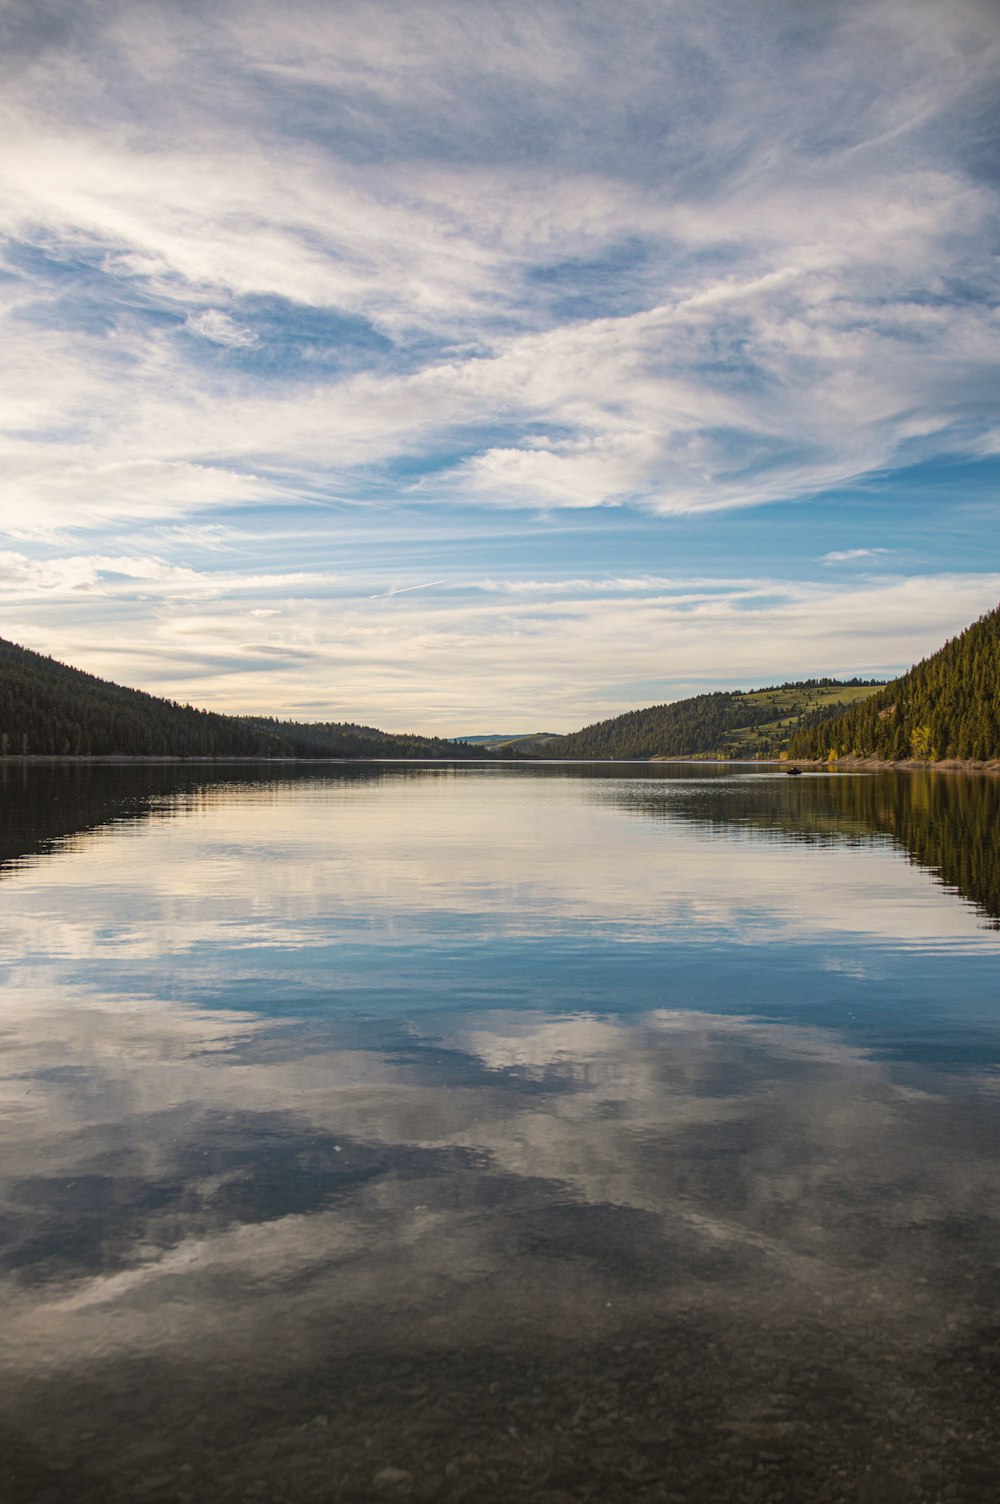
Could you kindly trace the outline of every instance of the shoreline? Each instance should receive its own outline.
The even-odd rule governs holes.
[[[842,758],[835,760],[782,757],[754,759],[720,759],[703,755],[684,757],[657,757],[633,761],[648,764],[676,764],[693,763],[718,767],[733,766],[771,768],[781,770],[796,769],[837,772],[866,771],[922,771],[1000,775],[1000,758],[985,760],[963,759],[947,759],[938,761],[911,759],[891,761],[874,758]]]
[[[375,762],[405,765],[532,766],[553,764],[646,767],[685,764],[716,767],[756,767],[787,771],[792,768],[834,772],[873,771],[917,771],[1000,775],[1000,758],[986,760],[954,759],[935,761],[912,759],[889,761],[873,758],[842,758],[835,760],[779,757],[764,759],[722,759],[705,755],[638,758],[551,758],[511,755],[504,757],[388,757],[384,756],[300,758],[292,756],[274,757],[226,755],[163,755],[118,753],[97,755],[9,754],[0,759],[0,767],[32,765],[88,766],[169,766],[173,767],[223,765],[278,767],[363,764]]]
[[[831,761],[820,759],[788,759],[778,762],[778,766],[817,769],[824,768],[837,771],[869,770],[874,771],[924,771],[953,773],[1000,774],[1000,758],[983,761],[971,759],[945,759],[938,761],[911,759],[891,761],[874,758],[842,758]]]
[[[86,754],[9,754],[0,759],[0,767],[25,764],[76,766],[82,765],[123,766],[201,766],[218,764],[252,766],[308,766],[332,763],[348,765],[373,762],[420,763],[451,765],[455,763],[474,765],[512,762],[514,758],[440,757],[381,757],[377,756],[300,758],[292,756],[271,757],[236,755],[165,755],[119,753],[94,755]]]

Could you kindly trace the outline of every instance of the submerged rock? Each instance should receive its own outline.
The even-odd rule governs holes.
[[[409,1497],[413,1487],[413,1475],[405,1470],[392,1466],[386,1466],[374,1474],[371,1485],[380,1497],[388,1499],[400,1499]]]

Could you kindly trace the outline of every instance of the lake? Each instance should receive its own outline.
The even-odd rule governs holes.
[[[433,1501],[979,1501],[1000,1493],[1000,779],[918,773],[834,775],[712,765],[588,765],[36,766],[0,764],[1,1156],[0,1477],[5,1504]]]

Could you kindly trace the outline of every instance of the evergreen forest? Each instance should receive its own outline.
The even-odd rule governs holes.
[[[352,724],[306,725],[263,718],[226,716],[180,704],[106,681],[0,638],[0,756],[255,757],[478,757],[489,755],[482,749],[459,746],[441,738],[391,734]]]
[[[789,756],[803,759],[869,758],[887,761],[917,760],[931,762],[949,759],[985,761],[1000,758],[1000,606],[984,616],[929,657],[864,701],[843,713],[800,728],[790,740]]]

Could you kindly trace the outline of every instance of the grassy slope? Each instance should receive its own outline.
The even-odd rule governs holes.
[[[492,738],[477,744],[487,747],[491,753],[502,754],[546,755],[548,747],[560,739],[555,733],[539,732],[505,738],[501,737]]]
[[[511,734],[476,734],[470,736],[450,739],[457,745],[465,745],[488,749],[492,751],[519,748],[523,745],[535,743],[543,743],[552,739],[557,734],[546,732]]]
[[[727,747],[735,757],[763,755],[768,747],[785,750],[795,732],[803,723],[820,714],[859,703],[880,691],[880,684],[862,685],[838,685],[817,686],[805,689],[787,688],[749,692],[745,698],[749,703],[773,706],[776,716],[761,725],[737,728],[727,738]]]
[[[777,756],[786,749],[795,730],[805,722],[834,713],[839,706],[856,702],[878,692],[882,685],[804,682],[749,691],[720,692],[629,712],[560,737],[540,739],[531,747],[519,742],[517,750],[543,756],[599,758],[734,757]]]

